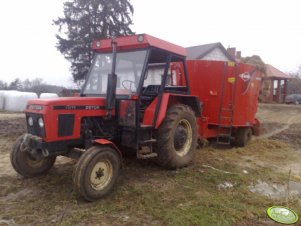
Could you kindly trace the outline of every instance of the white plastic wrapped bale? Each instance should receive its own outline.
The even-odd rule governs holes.
[[[3,110],[4,108],[4,95],[5,91],[4,90],[0,90],[0,110]]]
[[[40,95],[40,99],[47,99],[54,98],[58,98],[58,95],[55,93],[41,93]]]
[[[19,91],[13,90],[5,90],[3,96],[4,97],[3,100],[3,110],[9,109],[13,108],[12,107],[9,102],[12,98],[10,97],[15,96],[17,96],[17,93],[19,93]],[[8,111],[10,110],[6,110]]]
[[[20,106],[20,111],[24,111],[27,105],[28,100],[37,99],[38,99],[38,97],[36,93],[32,92],[22,92],[22,94]]]
[[[4,92],[4,101],[3,110],[10,111],[16,111],[15,109],[17,108],[18,104],[15,102],[17,102],[20,95],[18,94],[21,92],[13,90],[12,90],[8,90]]]
[[[21,112],[25,110],[27,103],[28,100],[32,99],[36,99],[38,98],[36,93],[28,92],[23,92],[12,91],[8,92],[5,92],[4,105],[4,110],[8,111],[17,112]]]

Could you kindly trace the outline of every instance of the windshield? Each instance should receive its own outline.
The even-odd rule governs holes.
[[[139,50],[141,51],[123,52],[117,52],[116,59],[116,67],[115,72],[117,75],[117,85],[116,94],[125,95],[131,94],[136,92],[138,87],[143,67],[145,61],[146,55],[147,50]],[[102,53],[100,54],[96,54],[89,74],[88,79],[84,88],[83,94],[107,94],[107,86],[108,74],[110,74],[112,69],[112,63],[113,53]]]

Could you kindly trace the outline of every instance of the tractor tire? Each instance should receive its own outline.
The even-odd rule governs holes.
[[[195,114],[189,106],[180,104],[170,107],[168,110],[165,118],[158,130],[157,135],[157,143],[155,148],[157,155],[156,162],[161,166],[168,169],[175,169],[184,167],[188,165],[192,160],[194,156],[197,143],[197,135],[198,137],[197,124]]]
[[[101,198],[111,192],[116,182],[120,172],[121,164],[121,160],[119,155],[116,150],[108,146],[93,146],[83,153],[78,162],[74,171],[73,176],[73,180],[75,188],[80,195],[88,201],[94,201]]]
[[[252,129],[249,127],[245,128],[239,128],[236,133],[235,138],[234,145],[238,147],[245,147],[251,139],[252,135]]]
[[[21,135],[16,141],[14,145],[10,154],[10,160],[12,165],[16,172],[26,178],[38,176],[44,174],[49,171],[54,164],[56,159],[56,156],[50,156],[40,159],[35,159],[29,152],[25,150],[21,150],[21,146],[23,142],[24,138],[25,135]]]

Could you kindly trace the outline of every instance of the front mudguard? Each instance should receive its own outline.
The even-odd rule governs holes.
[[[123,156],[121,151],[119,149],[112,141],[105,139],[97,139],[93,141],[94,144],[105,145],[111,146],[112,148],[116,150],[116,152],[120,155],[118,156],[122,159]]]

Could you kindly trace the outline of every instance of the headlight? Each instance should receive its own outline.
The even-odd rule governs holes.
[[[33,118],[32,117],[28,117],[28,124],[29,126],[33,126]]]
[[[38,121],[38,123],[41,128],[44,127],[44,123],[43,118],[39,118]]]

